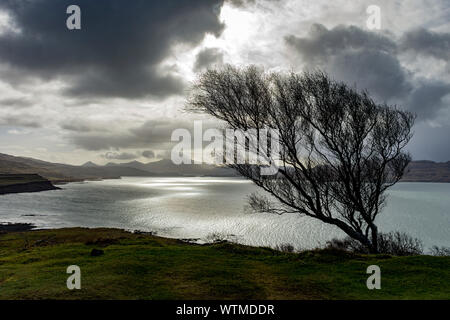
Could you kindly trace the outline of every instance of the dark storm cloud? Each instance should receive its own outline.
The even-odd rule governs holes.
[[[292,35],[285,38],[287,43],[294,48],[308,65],[323,68],[333,76],[352,85],[356,84],[359,89],[367,89],[379,102],[403,95],[408,88],[407,75],[401,66],[396,56],[397,47],[394,41],[386,36],[374,32],[366,31],[354,26],[338,26],[329,30],[321,24],[313,24],[307,38],[300,38]]]
[[[223,64],[223,52],[216,48],[206,48],[199,52],[196,57],[196,62],[195,60],[193,71],[197,72],[201,71],[211,66]]]
[[[446,35],[430,33],[433,38],[427,42],[426,37],[427,31],[414,31],[402,37],[400,41],[394,41],[392,35],[363,30],[354,26],[338,26],[330,30],[322,25],[314,24],[307,37],[302,38],[290,35],[285,38],[288,45],[295,49],[307,66],[312,66],[322,68],[338,80],[344,81],[351,85],[355,85],[359,89],[366,89],[378,102],[399,103],[401,108],[405,108],[417,113],[420,120],[433,119],[441,109],[450,107],[443,102],[444,96],[449,93],[449,85],[441,81],[419,81],[414,74],[403,67],[398,57],[402,50],[415,50],[427,55],[437,57],[445,56],[445,43]]]
[[[392,40],[384,36],[374,32],[367,32],[355,26],[345,26],[341,25],[329,30],[324,26],[320,24],[312,24],[308,37],[304,38],[300,38],[293,35],[290,35],[285,38],[288,44],[296,47],[306,62],[313,63],[322,63],[330,56],[353,50],[359,50],[364,49],[369,50],[373,50],[392,53],[396,51],[396,45]]]
[[[380,50],[370,50],[363,49],[356,51],[350,51],[343,52],[330,59],[328,69],[330,73],[340,80],[356,86],[359,89],[367,89],[376,100],[383,102],[395,98],[402,97],[411,90],[411,86],[408,80],[408,74],[401,65],[396,57]]]
[[[426,80],[419,86],[413,90],[408,99],[408,105],[410,110],[414,112],[422,119],[433,119],[439,111],[445,108],[449,108],[450,106],[443,101],[443,99],[446,95],[450,94],[450,85],[440,82]]]
[[[159,1],[137,0],[132,2],[117,0],[44,0],[36,1],[14,0],[2,0],[0,4],[0,9],[6,10],[13,20],[16,26],[22,32],[8,32],[0,35],[0,60],[21,73],[25,70],[27,75],[32,75],[45,79],[61,78],[70,81],[70,86],[66,93],[79,96],[116,96],[132,98],[146,96],[164,97],[173,94],[182,92],[184,84],[181,79],[169,74],[164,74],[157,67],[167,57],[173,44],[180,43],[194,45],[200,42],[206,33],[220,34],[223,28],[217,16],[223,0],[181,0]],[[81,8],[81,30],[67,30],[66,25],[66,8],[74,3]]]
[[[422,123],[418,123],[414,129],[414,135],[408,146],[408,150],[414,151],[413,155],[415,160],[427,160],[431,159],[435,161],[447,162],[450,158],[450,151],[448,139],[450,135],[450,126],[431,127]]]
[[[429,56],[432,56],[438,59],[446,60],[446,61],[450,60],[450,33],[439,33],[431,31],[421,28],[405,33],[401,40],[401,48],[404,50],[410,50],[416,53]]]

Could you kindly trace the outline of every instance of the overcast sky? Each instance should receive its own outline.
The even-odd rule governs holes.
[[[446,0],[321,1],[281,0],[174,0],[158,1],[84,0],[0,0],[0,152],[80,165],[89,160],[99,163],[136,160],[150,161],[166,156],[170,146],[170,135],[174,128],[193,128],[192,120],[202,118],[182,111],[186,93],[195,76],[207,68],[229,63],[241,66],[256,64],[270,71],[298,71],[321,68],[335,78],[369,91],[377,101],[386,102],[418,113],[415,135],[409,146],[414,159],[450,161],[450,2]],[[66,7],[76,3],[81,9],[81,30],[68,30],[66,26]],[[366,10],[369,5],[378,5],[381,9],[381,30],[368,30],[366,23],[368,16]],[[208,119],[208,126],[215,125]]]

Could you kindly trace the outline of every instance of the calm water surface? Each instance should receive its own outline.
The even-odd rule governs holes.
[[[92,227],[115,227],[134,230],[153,231],[162,236],[180,238],[198,238],[206,240],[217,234],[237,242],[251,245],[274,246],[285,243],[293,244],[297,249],[321,246],[330,238],[344,236],[339,230],[332,226],[326,225],[313,219],[292,214],[277,216],[269,214],[249,214],[245,209],[247,195],[258,190],[251,182],[238,178],[135,178],[127,177],[119,180],[109,180],[68,184],[63,186],[63,190],[35,193],[13,194],[0,196],[0,222],[31,222],[42,228],[69,227],[75,226]],[[430,183],[399,183],[390,190],[387,206],[378,218],[380,229],[384,231],[398,230],[405,231],[423,240],[425,246],[438,245],[450,246],[450,184]]]

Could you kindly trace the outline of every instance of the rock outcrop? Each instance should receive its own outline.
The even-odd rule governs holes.
[[[17,193],[32,192],[36,192],[52,190],[56,190],[61,189],[54,186],[51,182],[37,174],[0,174],[0,195],[4,194]]]

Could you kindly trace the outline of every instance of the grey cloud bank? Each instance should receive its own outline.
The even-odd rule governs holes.
[[[380,102],[398,103],[401,107],[406,108],[418,114],[419,120],[434,119],[441,109],[448,109],[449,105],[445,103],[443,99],[450,91],[449,79],[424,79],[402,65],[400,55],[405,51],[414,51],[415,53],[442,59],[448,64],[445,48],[449,46],[450,33],[433,33],[422,30],[411,31],[407,33],[399,40],[389,33],[380,33],[362,29],[355,26],[340,26],[330,29],[315,23],[307,37],[298,37],[291,35],[286,37],[287,44],[295,49],[302,59],[309,66],[322,68],[338,79],[345,81],[351,85],[355,85],[360,89],[366,89]],[[423,34],[430,34],[430,39]]]
[[[26,76],[34,76],[42,79],[61,78],[69,84],[64,93],[75,96],[117,96],[131,98],[146,96],[164,97],[169,95],[182,93],[185,84],[183,79],[159,68],[159,65],[169,53],[174,43],[183,43],[193,46],[199,43],[206,33],[220,34],[224,26],[218,19],[218,13],[223,0],[146,1],[140,0],[130,2],[115,0],[99,0],[95,1],[83,0],[39,1],[8,0],[0,2],[0,8],[9,14],[19,32],[6,32],[0,35],[0,62],[26,72]],[[70,4],[75,4],[82,8],[82,30],[70,31],[65,26],[65,10]]]
[[[194,76],[205,69],[226,63],[246,65],[251,63],[278,71],[323,69],[335,78],[369,91],[377,101],[396,105],[418,113],[418,124],[410,148],[414,158],[444,161],[450,160],[450,149],[447,141],[450,133],[450,21],[448,1],[437,0],[432,3],[422,0],[392,2],[383,0],[379,2],[382,10],[382,30],[376,31],[365,29],[366,8],[370,1],[356,3],[338,0],[332,3],[325,1],[210,0],[150,1],[138,0],[131,2],[115,0],[49,1],[2,0],[0,4],[0,13],[6,13],[10,19],[0,22],[0,147],[2,152],[46,158],[53,161],[68,162],[75,158],[70,153],[77,153],[77,162],[114,160],[151,159],[167,153],[171,146],[170,135],[175,128],[191,128],[196,116],[180,112]],[[66,9],[71,3],[80,6],[82,15],[82,30],[71,31],[65,27]],[[34,150],[48,148],[44,154]]]

